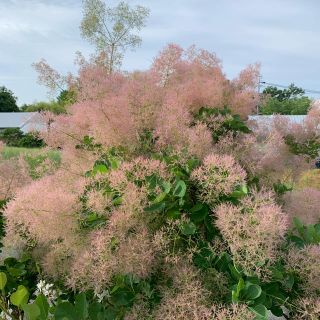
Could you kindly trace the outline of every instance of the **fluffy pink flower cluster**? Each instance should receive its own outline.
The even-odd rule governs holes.
[[[13,197],[16,191],[20,188],[30,183],[32,179],[31,179],[26,162],[22,157],[6,160],[2,159],[0,154],[0,200],[5,200]]]
[[[301,190],[295,190],[289,193],[285,194],[284,199],[285,202],[284,209],[290,216],[291,220],[295,217],[299,218],[302,222],[302,223],[306,225],[311,224],[315,224],[320,222],[320,190],[310,188],[306,188]]]
[[[320,269],[319,267],[320,263],[320,245],[309,245],[301,249],[295,248],[291,249],[286,257],[286,261],[288,270],[295,272],[298,276],[302,284],[302,288],[309,298],[310,296],[319,297]]]
[[[256,104],[258,96],[255,90],[259,70],[258,66],[250,66],[240,74],[238,78],[232,81],[228,81],[222,71],[220,62],[215,55],[203,50],[197,50],[193,47],[185,51],[176,45],[170,45],[160,53],[149,71],[137,72],[127,75],[117,74],[107,75],[105,70],[97,65],[85,64],[81,67],[77,85],[80,89],[77,96],[78,100],[77,104],[69,108],[68,115],[57,116],[45,115],[45,124],[49,129],[43,135],[47,144],[54,147],[58,146],[67,149],[79,144],[86,135],[94,138],[96,143],[100,143],[105,147],[122,145],[132,150],[139,148],[139,136],[145,129],[153,131],[159,146],[170,144],[176,147],[186,148],[199,157],[205,156],[211,148],[212,141],[209,130],[203,125],[191,126],[191,113],[197,112],[201,107],[206,106],[210,108],[222,108],[227,104],[234,113],[240,114],[245,118],[252,110]],[[197,143],[201,138],[202,144]]]
[[[204,160],[202,166],[192,172],[192,178],[195,182],[199,191],[199,199],[204,202],[213,205],[217,202],[218,198],[222,196],[231,194],[235,189],[238,186],[245,182],[246,174],[244,170],[235,162],[234,158],[228,155],[209,154]]]
[[[216,210],[214,214],[217,218],[216,223],[229,247],[235,262],[248,274],[257,274],[265,277],[264,273],[267,267],[277,259],[279,246],[282,242],[288,226],[288,218],[282,211],[280,207],[276,204],[272,194],[265,192],[260,192],[251,197],[245,197],[238,206],[229,204],[221,204]]]
[[[7,234],[4,242],[10,247],[14,241],[21,244],[21,239],[23,244],[35,246],[42,251],[40,258],[45,265],[47,258],[52,260],[53,252],[57,252],[55,260],[63,259],[82,245],[82,241],[78,232],[79,226],[77,213],[80,208],[79,195],[83,192],[84,184],[84,180],[73,180],[60,172],[55,175],[47,176],[24,187],[17,192],[13,201],[9,202],[4,213],[7,223]],[[61,251],[65,254],[61,256]]]

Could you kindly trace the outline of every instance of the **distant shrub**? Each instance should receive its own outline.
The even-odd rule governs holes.
[[[1,140],[8,146],[18,147],[33,148],[37,148],[45,146],[43,140],[39,137],[38,133],[34,132],[23,133],[20,128],[8,128],[0,132],[0,140]]]

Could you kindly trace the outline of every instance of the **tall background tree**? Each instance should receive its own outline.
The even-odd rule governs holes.
[[[290,84],[287,89],[280,89],[274,86],[269,86],[265,88],[262,94],[264,99],[262,100],[264,101],[260,108],[260,113],[264,115],[278,114],[287,115],[306,115],[310,108],[312,100],[303,94],[306,92],[301,88],[298,87],[293,84]]]
[[[12,91],[3,86],[1,87],[0,88],[0,112],[18,112],[20,111],[16,103],[17,99],[14,95]]]
[[[142,6],[137,6],[132,8],[126,3],[122,1],[115,7],[110,7],[106,6],[105,2],[101,0],[83,0],[83,18],[80,29],[83,37],[95,45],[98,54],[110,73],[113,72],[121,66],[124,54],[127,49],[134,49],[140,45],[142,40],[135,32],[141,30],[145,25],[146,20],[149,14],[149,9]]]

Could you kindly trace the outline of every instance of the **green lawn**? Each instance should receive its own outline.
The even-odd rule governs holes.
[[[43,149],[37,148],[30,148],[10,147],[6,146],[4,148],[1,153],[0,153],[3,159],[7,160],[14,157],[17,157],[22,154],[28,156],[36,157],[38,155],[43,154]],[[49,159],[57,163],[61,162],[60,161],[60,151],[50,150],[45,153],[48,155]]]

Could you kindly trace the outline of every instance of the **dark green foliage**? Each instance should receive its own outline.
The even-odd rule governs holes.
[[[27,112],[35,112],[48,111],[53,113],[56,114],[66,113],[65,105],[62,104],[55,101],[50,101],[52,102],[38,102],[28,105],[23,105],[21,108],[22,111]]]
[[[8,146],[16,147],[35,148],[43,147],[44,146],[44,142],[43,141],[36,132],[23,133],[20,128],[7,128],[0,133],[0,140],[2,141]]]
[[[286,89],[279,89],[276,87],[269,86],[264,89],[263,94],[266,100],[264,104],[260,106],[259,110],[261,114],[266,115],[278,114],[287,115],[306,115],[311,105],[311,99],[305,96],[303,96],[305,92],[302,88],[296,87],[293,83]]]
[[[275,192],[278,196],[281,196],[285,194],[286,192],[294,190],[292,186],[285,183],[278,182],[278,183],[273,184],[273,188]]]
[[[213,108],[201,107],[197,114],[194,114],[194,119],[195,123],[199,121],[205,123],[212,132],[212,136],[215,143],[224,135],[229,132],[232,132],[234,135],[238,133],[250,133],[251,131],[242,120],[239,115],[233,115],[229,109],[225,107],[224,109]],[[218,129],[212,129],[209,123],[215,122],[215,118],[220,116],[226,117],[225,118],[221,125]]]
[[[38,102],[28,105],[26,104],[21,107],[21,111],[28,112],[36,112],[47,111],[51,112],[55,114],[60,114],[65,113],[67,112],[66,108],[70,105],[74,104],[76,101],[76,95],[74,91],[68,90],[62,90],[56,100],[53,100],[49,102],[43,102],[45,101]]]
[[[8,258],[4,260],[3,265],[0,265],[0,272],[6,273],[7,281],[6,288],[6,292],[11,292],[16,289],[22,285],[31,291],[35,291],[35,287],[37,282],[38,272],[37,267],[35,263],[32,259],[30,255],[26,254],[21,257],[22,258],[17,259],[12,257],[13,258]]]
[[[293,220],[294,224],[294,226],[293,230],[289,233],[288,238],[289,240],[299,247],[304,247],[305,245],[314,244],[320,244],[320,223],[316,224],[304,225],[303,224],[296,216]]]
[[[306,115],[308,112],[311,106],[311,101],[312,100],[307,97],[303,97],[299,98],[296,98],[288,100],[280,101],[275,98],[272,98],[268,99],[266,103],[261,106],[259,110],[262,115],[270,115],[274,114],[289,115]]]
[[[57,101],[59,105],[66,107],[66,106],[74,104],[76,101],[76,94],[74,91],[70,90],[62,90],[57,98]]]
[[[7,200],[4,200],[0,199],[0,250],[3,247],[2,240],[5,235],[5,223],[4,219],[3,214],[2,212],[7,202]]]
[[[297,155],[306,155],[309,159],[313,159],[317,158],[320,148],[320,142],[318,137],[314,137],[307,140],[302,143],[297,141],[294,136],[288,134],[285,138],[285,142],[289,147],[290,152]]]
[[[7,128],[0,133],[0,138],[6,145],[11,146],[18,146],[23,136],[23,132],[18,128]]]
[[[280,89],[274,86],[269,86],[264,89],[263,92],[264,95],[268,95],[273,98],[275,98],[280,101],[288,100],[293,98],[300,97],[306,93],[303,89],[296,86],[295,86],[292,82],[287,89]]]
[[[17,99],[14,95],[12,91],[8,90],[6,87],[2,86],[1,88],[0,86],[0,112],[18,112],[20,111],[16,103]]]

